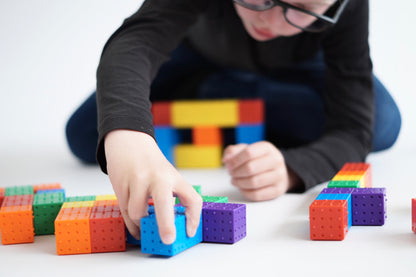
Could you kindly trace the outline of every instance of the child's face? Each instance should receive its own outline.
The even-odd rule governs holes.
[[[302,30],[293,26],[286,21],[282,7],[277,6],[265,11],[254,11],[243,7],[235,3],[234,3],[236,11],[241,19],[246,30],[253,39],[260,41],[265,41],[273,39],[280,36],[292,36],[301,33]],[[336,0],[285,0],[284,2],[322,15],[334,2]],[[300,14],[297,19],[302,27],[308,27],[314,20],[314,18],[309,16],[303,16]],[[289,10],[288,13],[292,11]]]

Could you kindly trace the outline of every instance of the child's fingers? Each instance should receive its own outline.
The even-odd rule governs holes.
[[[144,186],[140,184],[131,184],[129,188],[129,198],[127,206],[128,217],[128,221],[126,224],[132,236],[139,238],[138,232],[140,232],[140,222],[141,218],[147,215],[148,206],[147,203],[148,196]]]
[[[265,155],[270,152],[270,147],[269,149],[268,144],[262,141],[263,142],[252,143],[254,144],[249,145],[244,148],[238,153],[231,157],[230,158],[227,162],[226,166],[228,170],[232,170],[242,165],[250,160],[255,159],[261,156]]]
[[[222,158],[223,163],[227,163],[231,158],[240,152],[245,148],[247,147],[247,144],[237,144],[235,145],[230,145],[225,148],[223,154],[223,160]]]
[[[162,186],[160,186],[152,192],[152,196],[154,203],[156,218],[159,230],[159,233],[163,243],[167,244],[171,244],[175,241],[176,237],[176,231],[174,221],[174,209],[172,203],[172,190],[167,189]]]
[[[196,190],[185,181],[182,182],[175,187],[175,192],[179,198],[182,205],[185,206],[186,224],[187,236],[191,237],[195,236],[198,226],[199,228],[202,206],[202,199],[200,195],[196,191]]]
[[[251,190],[254,189],[258,189],[274,184],[278,180],[279,176],[279,172],[275,170],[271,170],[263,173],[248,177],[236,178],[232,177],[231,183],[235,186],[241,189]]]

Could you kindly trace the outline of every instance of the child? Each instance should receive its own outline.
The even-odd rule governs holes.
[[[133,236],[138,237],[140,218],[146,215],[148,197],[153,196],[159,229],[163,243],[172,243],[175,239],[173,208],[171,204],[172,193],[176,194],[186,207],[188,235],[193,236],[198,225],[202,202],[200,197],[171,164],[164,158],[155,141],[150,110],[151,101],[197,98],[263,98],[266,106],[266,141],[245,145],[230,145],[224,150],[223,161],[232,178],[232,182],[246,198],[256,201],[273,199],[289,191],[303,191],[332,177],[345,162],[363,161],[369,152],[386,149],[393,145],[399,133],[401,122],[399,110],[388,92],[373,75],[368,42],[368,0],[158,0],[149,0],[111,36],[104,48],[97,74],[97,95],[93,94],[74,114],[67,125],[67,138],[72,151],[83,161],[95,162],[94,149],[102,170],[108,174],[121,208],[127,227]],[[98,106],[98,135],[95,130]]]

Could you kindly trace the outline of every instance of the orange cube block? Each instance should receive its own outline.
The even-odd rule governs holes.
[[[38,190],[49,190],[58,189],[62,189],[62,187],[60,183],[51,183],[47,184],[42,184],[34,185],[33,188],[35,194],[36,194]]]
[[[79,254],[91,253],[91,242],[90,235],[89,218],[91,213],[92,207],[75,207],[71,208],[62,208],[55,221],[55,232],[57,252],[58,255]]]
[[[348,205],[347,200],[315,200],[310,206],[309,210],[310,220],[310,240],[343,240],[348,232]]]
[[[34,242],[34,235],[35,235],[33,223],[33,213],[32,204],[28,205],[24,205],[12,206],[3,205],[0,211],[0,222],[1,240],[2,244],[9,244],[30,243]],[[9,197],[5,197],[4,204]]]
[[[262,100],[260,99],[248,99],[246,100],[239,100],[238,102],[239,108],[238,106],[239,112],[239,124],[254,124],[263,123],[264,121],[264,105]]]
[[[171,126],[171,103],[169,102],[165,102],[161,101],[163,102],[156,102],[152,103],[151,111],[153,116],[153,124],[156,126]]]
[[[219,127],[209,126],[199,126],[192,129],[192,134],[193,144],[196,145],[222,145],[222,135],[221,130]]]

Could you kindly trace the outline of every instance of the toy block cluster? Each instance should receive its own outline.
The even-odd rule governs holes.
[[[264,139],[264,106],[262,100],[258,99],[237,100],[227,99],[222,100],[199,100],[185,101],[153,102],[152,107],[153,121],[156,139],[161,150],[167,159],[174,165],[179,168],[215,168],[221,166],[221,156],[224,145],[239,143],[253,143]],[[231,134],[230,139],[229,137],[227,142],[226,134]]]
[[[57,253],[60,255],[71,254],[79,254],[126,251],[126,242],[125,225],[116,199],[114,195],[101,195],[95,196],[74,197],[66,199],[55,221],[55,232]]]
[[[8,187],[0,189],[0,224],[1,240],[2,244],[10,244],[29,243],[34,241],[34,235],[54,234],[54,220],[60,209],[64,198],[64,191],[59,183],[47,184]]]
[[[309,207],[310,233],[311,240],[343,240],[346,236],[351,226],[380,226],[384,225],[386,217],[386,188],[373,188],[371,178],[371,165],[364,163],[346,163],[341,169],[321,192]]]
[[[203,208],[201,214],[201,219],[197,233],[194,237],[188,237],[186,233],[186,226],[185,209],[177,198],[174,208],[175,212],[175,223],[177,235],[174,243],[170,245],[163,244],[159,236],[155,212],[152,199],[149,199],[149,216],[142,218],[141,223],[141,240],[137,241],[132,237],[128,233],[115,195],[81,196],[65,197],[65,193],[60,184],[46,184],[42,185],[0,188],[0,227],[2,244],[33,243],[35,235],[55,234],[57,255],[64,255],[126,251],[126,243],[140,244],[142,252],[156,255],[173,256],[201,242],[208,242],[233,244],[246,236],[246,206],[242,204],[228,203],[228,197],[210,196],[202,195],[200,186],[193,187],[203,198]]]
[[[175,204],[175,211],[176,241],[170,245],[163,244],[160,238],[156,222],[156,217],[152,206],[149,207],[149,216],[145,217],[141,219],[141,249],[143,253],[168,256],[172,256],[177,254],[190,247],[202,242],[219,243],[233,244],[243,239],[246,235],[246,204],[228,203],[228,197],[202,196],[204,202],[202,209],[201,220],[196,235],[192,238],[187,236],[185,225],[185,208],[179,204]],[[194,186],[197,192],[201,194],[201,190],[199,186]]]

